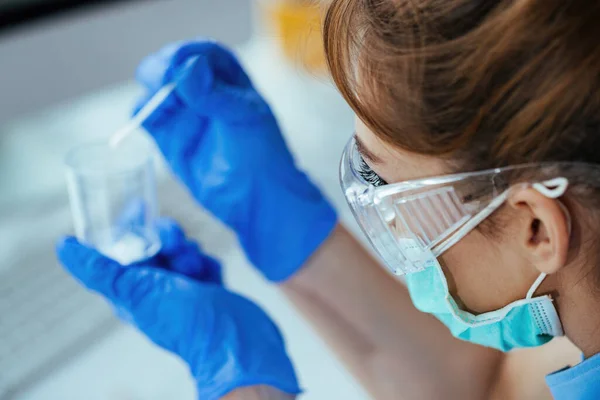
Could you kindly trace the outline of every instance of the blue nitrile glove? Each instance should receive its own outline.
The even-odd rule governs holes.
[[[162,86],[173,81],[177,82],[175,92],[148,118],[144,126],[155,140],[174,172],[189,189],[198,202],[235,231],[250,261],[270,280],[280,282],[292,276],[328,236],[336,224],[336,214],[332,207],[306,175],[297,169],[269,106],[256,90],[232,53],[216,43],[204,41],[174,44],[147,58],[139,67],[137,78],[149,90],[138,106],[138,110]]]
[[[108,299],[118,309],[118,314],[139,328],[148,338],[161,347],[180,356],[189,366],[197,385],[200,399],[207,400],[217,399],[237,388],[256,385],[269,385],[291,394],[300,392],[292,364],[287,355],[282,337],[276,326],[260,308],[249,300],[230,292],[220,285],[221,278],[219,262],[201,253],[196,244],[187,240],[179,227],[172,222],[164,221],[159,226],[163,247],[159,254],[147,262],[124,267],[71,238],[61,241],[57,247],[58,257],[68,271],[86,287]]]

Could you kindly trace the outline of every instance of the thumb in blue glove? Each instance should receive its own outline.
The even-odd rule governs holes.
[[[58,257],[69,272],[87,288],[103,296],[127,316],[132,323],[151,340],[161,347],[180,356],[189,366],[198,388],[200,399],[218,399],[233,390],[245,386],[268,385],[290,394],[300,393],[294,370],[286,352],[284,342],[276,326],[260,308],[249,300],[230,292],[220,285],[220,266],[215,260],[201,253],[196,245],[186,240],[180,227],[168,221],[158,226],[164,246],[160,253],[147,263],[124,267],[70,238],[63,239],[57,246]]]

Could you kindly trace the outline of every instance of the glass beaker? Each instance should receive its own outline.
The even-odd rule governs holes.
[[[80,242],[95,248],[100,252],[124,265],[143,260],[155,255],[161,247],[160,240],[154,224],[158,214],[158,208],[155,175],[152,153],[149,144],[140,138],[131,138],[116,146],[111,146],[107,143],[95,143],[82,145],[71,150],[66,157],[68,188],[76,236]]]

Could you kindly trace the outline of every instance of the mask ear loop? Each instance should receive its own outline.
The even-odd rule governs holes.
[[[532,298],[535,292],[536,291],[547,276],[547,274],[545,273],[541,273],[535,281],[527,293],[526,298],[528,300]]]
[[[551,199],[557,199],[562,196],[566,192],[569,183],[567,179],[563,177],[559,177],[542,183],[536,183],[532,185],[533,188],[543,195]],[[526,299],[531,299],[536,291],[547,276],[547,273],[541,273],[535,281],[527,293]],[[565,205],[562,202],[558,201],[559,205],[561,208],[567,219],[568,231],[570,237],[572,226],[572,220],[569,212]]]

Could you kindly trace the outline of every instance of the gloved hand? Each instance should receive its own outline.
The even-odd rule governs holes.
[[[138,104],[138,109],[163,85],[175,80],[177,88],[146,121],[144,127],[155,140],[174,172],[189,189],[198,202],[235,231],[250,261],[270,280],[280,282],[294,274],[329,235],[336,223],[336,214],[332,207],[306,175],[298,170],[282,136],[275,118],[268,105],[256,90],[234,56],[219,44],[204,41],[174,44],[147,58],[138,69],[137,78],[148,90],[147,96]]]
[[[180,356],[189,366],[198,388],[200,399],[218,399],[236,388],[257,385],[270,385],[293,395],[300,391],[292,365],[286,353],[283,340],[276,326],[259,307],[245,298],[230,292],[220,285],[221,277],[219,263],[201,253],[196,244],[187,240],[179,227],[171,221],[163,221],[159,226],[163,248],[157,256],[145,263],[124,267],[77,242],[74,238],[67,238],[57,245],[58,257],[70,273],[89,289],[102,295],[116,307],[119,314],[136,326],[157,345]]]

